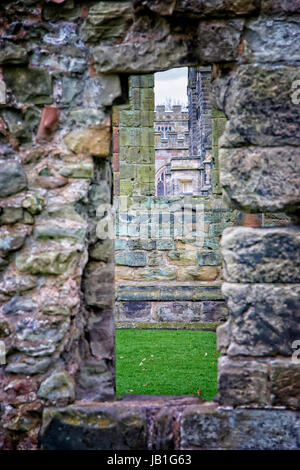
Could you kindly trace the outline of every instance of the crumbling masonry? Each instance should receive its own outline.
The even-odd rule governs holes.
[[[143,0],[125,1],[21,0],[16,2],[2,1],[0,8],[1,25],[0,32],[0,122],[1,144],[0,173],[0,250],[1,281],[0,340],[5,343],[6,361],[0,367],[0,447],[6,449],[151,449],[295,449],[300,447],[300,368],[292,358],[294,341],[300,340],[300,237],[299,226],[300,182],[299,56],[300,5],[297,0],[222,0],[206,2],[201,0]],[[222,354],[219,364],[218,403],[201,403],[196,397],[114,402],[114,248],[112,240],[102,237],[104,226],[110,224],[113,184],[111,164],[112,150],[112,105],[128,104],[128,75],[146,74],[179,66],[213,66],[212,105],[227,117],[225,129],[219,141],[220,180],[224,197],[231,207],[246,213],[288,213],[294,226],[226,228],[221,245],[224,269],[222,292],[227,301],[229,320],[218,329],[218,347]]]

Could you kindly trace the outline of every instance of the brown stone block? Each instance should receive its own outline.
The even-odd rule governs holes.
[[[118,266],[118,264],[115,268],[115,278],[116,282],[120,281],[121,280],[127,280],[131,281],[135,279],[135,274],[136,270],[137,269],[124,266]]]
[[[218,392],[219,404],[227,406],[252,405],[265,405],[269,404],[268,389],[268,368],[267,364],[253,360],[233,360],[225,356],[219,358],[218,369]]]
[[[285,406],[300,409],[300,367],[299,363],[293,363],[291,358],[287,359],[278,359],[271,361],[270,366],[271,395],[272,405],[279,406]],[[299,354],[295,359],[299,360]]]
[[[178,280],[181,281],[187,281],[191,280],[198,281],[213,281],[217,279],[219,274],[219,268],[215,266],[205,266],[201,267],[180,267],[179,271],[178,272]]]
[[[75,130],[70,133],[66,135],[64,139],[67,146],[71,151],[77,154],[80,153],[85,153],[93,156],[100,157],[107,157],[110,155],[111,141],[111,136],[110,123],[107,119],[103,124],[94,127],[82,129]]]

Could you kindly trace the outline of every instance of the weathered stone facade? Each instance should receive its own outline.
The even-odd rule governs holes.
[[[80,2],[64,1],[22,0],[1,2],[0,101],[1,164],[0,168],[1,196],[1,285],[0,340],[5,343],[6,363],[0,366],[1,404],[0,447],[6,449],[69,448],[71,441],[85,448],[276,449],[299,449],[299,364],[292,362],[293,342],[299,332],[299,282],[293,266],[298,264],[299,254],[299,91],[299,49],[298,45],[300,5],[298,1],[273,0],[169,1],[152,0]],[[265,228],[240,227],[225,235],[221,246],[227,273],[223,293],[228,302],[229,321],[218,330],[219,347],[223,354],[219,366],[219,404],[164,405],[157,399],[155,427],[149,420],[151,404],[120,403],[114,401],[114,278],[113,246],[96,227],[110,224],[112,195],[111,146],[111,107],[114,101],[127,103],[126,74],[145,74],[176,66],[208,66],[213,66],[213,105],[227,117],[225,131],[220,140],[219,157],[223,190],[227,200],[244,212],[288,212],[297,227],[286,229],[273,227],[267,236]],[[76,407],[68,406],[75,399],[96,402]]]

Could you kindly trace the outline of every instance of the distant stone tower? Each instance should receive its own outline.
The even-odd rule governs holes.
[[[204,195],[210,193],[212,188],[211,175],[211,169],[213,165],[212,152],[212,142],[211,138],[212,132],[212,108],[209,100],[209,96],[211,79],[211,67],[190,67],[188,70],[188,100],[189,122],[189,157],[195,159],[199,159],[201,166],[201,172],[199,193]]]

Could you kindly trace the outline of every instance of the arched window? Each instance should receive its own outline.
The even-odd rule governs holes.
[[[164,194],[164,183],[161,181],[159,181],[157,185],[157,196],[163,196]]]

